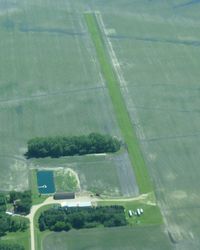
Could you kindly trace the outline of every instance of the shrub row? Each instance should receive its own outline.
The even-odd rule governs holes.
[[[0,250],[25,250],[23,246],[16,244],[2,243],[0,241]]]

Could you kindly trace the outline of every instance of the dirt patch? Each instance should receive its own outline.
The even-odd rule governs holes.
[[[188,197],[186,196],[188,196],[186,192],[181,190],[176,190],[178,191],[174,191],[171,196],[175,199],[184,199]]]
[[[56,187],[57,191],[76,191],[80,190],[80,181],[78,175],[75,171],[70,168],[60,168],[56,170],[55,171],[55,179]]]

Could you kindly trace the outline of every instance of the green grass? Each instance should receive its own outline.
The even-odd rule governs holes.
[[[119,205],[124,206],[125,210],[126,218],[129,224],[137,226],[138,225],[159,225],[163,224],[163,221],[162,216],[158,207],[158,206],[153,205],[149,205],[144,202],[138,201],[125,201],[127,202],[119,201],[102,201],[98,202],[98,205],[104,205],[102,206],[111,205]],[[137,209],[138,208],[142,208],[144,211],[143,215],[139,216],[141,217],[135,216],[129,217],[128,212],[128,210],[136,211]]]
[[[9,233],[5,236],[1,238],[1,242],[2,241],[6,243],[10,243],[19,244],[23,246],[24,246],[25,250],[29,250],[31,249],[30,246],[30,231],[28,230],[24,231],[26,232],[21,232]]]
[[[32,195],[32,204],[34,205],[42,203],[48,196],[42,195],[40,195],[38,191],[37,178],[37,171],[36,169],[32,169],[31,171],[30,169],[30,181],[29,181],[31,189]]]
[[[59,169],[55,171],[54,172],[54,177],[56,189],[57,192],[61,192],[65,191],[70,192],[74,191],[74,192],[79,190],[78,183],[78,181],[75,174],[71,171],[68,169]]]
[[[140,147],[132,124],[124,101],[122,96],[118,82],[117,77],[111,65],[111,63],[106,52],[105,46],[100,29],[97,22],[95,15],[91,13],[85,13],[85,19],[95,47],[98,60],[100,64],[102,73],[106,81],[109,92],[113,105],[115,112],[116,117],[122,134],[127,145],[130,158],[136,177],[140,192],[145,193],[152,192],[153,190],[152,184],[150,179]]]
[[[43,240],[47,235],[51,233],[51,232],[47,230],[43,232],[42,233],[39,229],[38,221],[40,214],[44,211],[49,209],[50,208],[54,207],[54,205],[47,205],[42,207],[36,212],[36,213],[34,217],[34,225],[35,235],[34,233],[35,237],[35,246],[36,250],[43,250],[42,245]]]

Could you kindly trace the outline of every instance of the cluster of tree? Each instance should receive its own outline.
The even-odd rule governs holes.
[[[31,208],[32,202],[32,196],[31,191],[27,191],[21,192],[11,191],[9,194],[10,197],[9,200],[10,203],[13,203],[14,207],[14,211],[15,213],[24,214],[29,214]]]
[[[25,250],[24,247],[18,244],[16,244],[4,243],[0,242],[0,250]]]
[[[28,141],[28,151],[25,155],[29,158],[36,157],[36,158],[43,157],[55,157],[79,155],[98,153],[115,152],[119,150],[121,145],[120,141],[116,138],[112,137],[108,135],[103,135],[96,133],[92,133],[87,136],[83,135],[84,136],[75,136],[63,137],[59,136],[55,137],[47,137],[35,138]]]
[[[47,230],[56,231],[68,231],[72,228],[78,229],[83,228],[91,228],[96,227],[102,225],[105,227],[109,227],[124,226],[128,224],[126,220],[124,211],[124,207],[120,206],[104,206],[106,207],[86,208],[69,208],[65,209],[61,208],[54,209],[56,208],[49,209],[45,211],[40,215],[39,220],[39,227],[41,231]]]
[[[28,228],[28,220],[25,218],[13,216],[8,215],[4,213],[0,213],[0,236],[2,236],[6,235],[7,232],[11,232],[24,231]]]
[[[7,208],[6,202],[6,198],[5,194],[1,193],[0,194],[0,213],[5,212]]]
[[[7,209],[7,201],[8,203],[10,202],[14,204],[16,200],[20,199],[26,203],[28,197],[30,192],[27,191],[22,193],[12,191],[10,194],[9,199],[4,193],[0,193],[0,237],[4,236],[9,232],[25,231],[28,227],[28,219],[16,216],[12,216],[5,213]],[[4,243],[0,241],[0,250],[25,250],[23,246],[16,244],[12,244]]]

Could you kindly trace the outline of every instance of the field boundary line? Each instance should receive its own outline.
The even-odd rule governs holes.
[[[66,91],[62,91],[52,92],[46,93],[34,94],[30,96],[23,96],[18,98],[12,99],[13,98],[4,99],[0,99],[0,105],[2,105],[12,103],[23,102],[27,101],[31,101],[35,99],[39,99],[53,97],[64,96],[69,95],[72,93],[79,93],[89,91],[93,91],[104,90],[105,86],[101,85],[96,85],[95,87],[91,87],[75,89],[71,89]]]
[[[136,178],[140,193],[145,193],[154,192],[152,184],[140,147],[137,137],[132,124],[131,119],[129,114],[120,88],[118,76],[107,51],[106,45],[102,33],[101,28],[99,24],[95,13],[85,13],[84,15],[90,35],[95,47],[98,60],[101,68],[102,74],[107,84],[107,86],[113,105],[115,112],[116,118],[123,137],[126,143],[129,155],[131,162]],[[123,82],[123,79],[121,74],[121,78]]]

